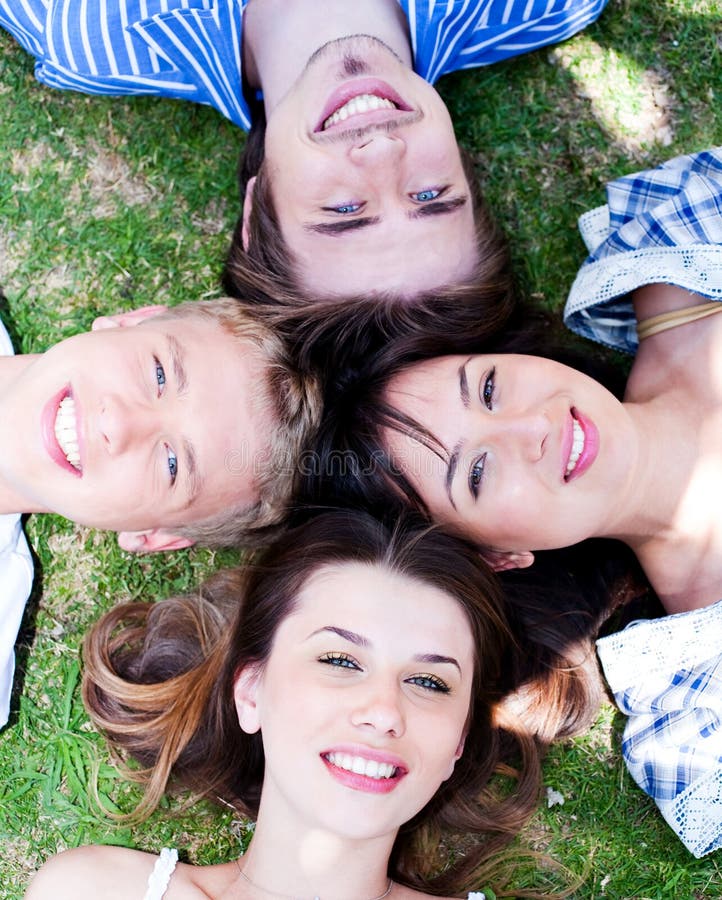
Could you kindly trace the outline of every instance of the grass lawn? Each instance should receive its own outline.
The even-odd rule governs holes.
[[[218,296],[217,276],[238,210],[234,171],[244,135],[209,109],[153,99],[115,100],[50,91],[33,80],[33,60],[0,33],[0,283],[5,295],[0,312],[19,352],[40,352],[61,338],[88,328],[96,315],[153,303]],[[490,68],[451,75],[439,83],[464,143],[477,154],[488,199],[512,240],[520,285],[537,302],[559,312],[584,251],[575,227],[579,213],[602,202],[604,181],[658,163],[671,156],[722,143],[722,0],[611,0],[599,23],[565,44]],[[89,726],[80,701],[78,649],[85,629],[101,612],[120,600],[158,598],[193,585],[209,570],[238,561],[238,553],[199,551],[136,559],[118,550],[114,537],[81,528],[53,516],[31,516],[26,531],[36,554],[36,581],[17,647],[19,676],[10,725],[0,735],[0,900],[18,900],[39,862],[62,848],[88,842],[116,843],[155,851],[164,846],[180,847],[190,862],[207,863],[232,858],[247,835],[244,824],[203,804],[184,809],[171,803],[142,826],[117,825],[101,811],[130,810],[138,794],[117,778],[101,740]],[[591,733],[554,749],[545,765],[545,782],[565,800],[540,811],[523,836],[522,844],[550,855],[586,878],[576,898],[711,900],[722,897],[721,855],[694,861],[625,772],[618,748],[623,721],[611,706],[603,709]]]

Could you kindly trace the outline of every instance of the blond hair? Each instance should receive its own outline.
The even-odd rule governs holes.
[[[252,345],[263,361],[263,377],[253,385],[252,405],[269,422],[265,446],[266,460],[255,480],[259,500],[250,505],[246,502],[235,504],[208,518],[173,528],[173,532],[207,546],[254,546],[265,542],[276,533],[288,510],[295,490],[300,454],[309,444],[320,419],[321,407],[321,393],[316,377],[309,373],[301,373],[293,363],[283,340],[239,301],[225,297],[214,300],[187,302],[171,308],[161,315],[166,318],[197,318],[218,324],[232,339]]]

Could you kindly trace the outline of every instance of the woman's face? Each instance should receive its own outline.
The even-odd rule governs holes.
[[[462,750],[475,661],[473,641],[466,613],[454,598],[435,588],[369,564],[346,563],[320,568],[306,583],[293,613],[278,628],[269,659],[260,673],[243,672],[236,683],[236,699],[241,727],[251,732],[260,728],[266,761],[261,808],[274,808],[290,822],[356,839],[391,836],[426,804],[450,775]]]
[[[391,380],[385,398],[393,407],[428,431],[439,444],[430,449],[414,437],[391,429],[384,436],[397,468],[409,479],[436,520],[460,526],[464,533],[491,549],[510,554],[568,546],[586,538],[613,533],[619,501],[630,482],[637,446],[630,420],[624,406],[599,383],[575,370],[544,358],[516,355],[442,357],[412,366]]]

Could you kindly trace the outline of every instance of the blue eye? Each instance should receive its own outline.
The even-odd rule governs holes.
[[[360,669],[360,667],[356,661],[349,654],[338,652],[330,652],[322,655],[318,661],[331,666],[341,668]]]
[[[450,688],[446,683],[435,675],[427,674],[420,674],[405,680],[409,683],[416,685],[430,691],[445,693],[450,693]]]
[[[167,463],[170,476],[171,486],[175,483],[178,472],[178,466],[177,457],[173,450],[167,445],[165,445],[167,456]]]
[[[471,467],[469,474],[469,488],[475,499],[478,495],[478,490],[483,480],[484,471],[487,453],[485,453],[475,461]]]
[[[491,410],[494,398],[495,388],[495,367],[493,367],[487,376],[483,383],[482,392],[482,399],[487,409]]]
[[[155,373],[156,380],[159,390],[159,395],[162,394],[166,384],[166,377],[164,369],[162,365],[158,359],[154,357]]]
[[[323,207],[323,210],[327,212],[332,212],[341,215],[349,215],[358,212],[362,207],[362,203],[348,203],[337,206]]]
[[[417,202],[424,203],[437,199],[442,192],[440,189],[424,189],[424,190],[411,194],[412,199]]]

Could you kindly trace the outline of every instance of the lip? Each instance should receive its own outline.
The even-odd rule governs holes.
[[[598,430],[592,421],[579,412],[576,408],[572,407],[568,426],[565,430],[564,441],[565,448],[563,457],[565,470],[568,462],[572,444],[573,426],[572,419],[576,420],[584,433],[584,447],[574,469],[568,476],[564,474],[564,481],[568,483],[580,477],[589,469],[596,459],[599,449],[599,435]]]
[[[355,790],[368,793],[383,794],[389,793],[397,787],[409,770],[403,760],[394,754],[358,745],[344,744],[330,747],[323,751],[319,756],[331,775],[339,782],[345,786]],[[334,765],[325,757],[331,753],[343,753],[352,756],[358,756],[365,759],[394,766],[398,771],[390,778],[376,779],[349,771]]]
[[[314,133],[331,133],[335,130],[346,130],[350,127],[372,124],[398,119],[400,112],[414,112],[413,108],[387,83],[381,80],[373,78],[361,78],[348,81],[336,88],[326,101],[323,107],[321,115],[314,128]],[[372,110],[354,115],[330,127],[324,131],[323,124],[332,114],[352,99],[363,94],[372,94],[395,103],[396,109],[388,109]]]
[[[41,429],[43,445],[51,459],[61,468],[78,478],[83,478],[83,444],[80,431],[80,424],[81,418],[77,402],[73,394],[71,385],[67,384],[46,402],[41,414]],[[77,469],[69,463],[55,436],[55,424],[60,404],[68,395],[74,398],[76,406],[76,418],[78,430],[78,440],[81,459],[81,470]]]

